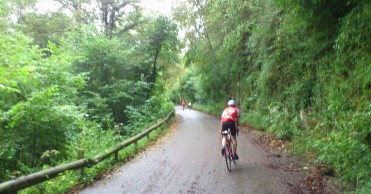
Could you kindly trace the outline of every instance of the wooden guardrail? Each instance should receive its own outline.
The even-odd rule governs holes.
[[[96,156],[93,158],[86,158],[82,159],[72,162],[48,169],[35,173],[20,177],[16,179],[1,183],[0,186],[0,194],[11,193],[17,193],[17,191],[21,190],[28,187],[45,181],[51,178],[53,178],[66,171],[70,170],[74,170],[81,169],[85,167],[91,167],[107,158],[112,155],[115,154],[116,159],[119,151],[143,138],[143,137],[147,136],[149,137],[150,132],[154,130],[160,126],[169,119],[174,112],[173,109],[166,117],[156,124],[137,135],[119,144],[118,146],[107,152]]]

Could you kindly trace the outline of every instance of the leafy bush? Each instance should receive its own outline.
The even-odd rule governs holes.
[[[60,49],[50,43],[48,49],[41,50],[32,45],[31,40],[20,33],[1,37],[0,42],[4,42],[0,47],[0,51],[2,54],[1,62],[5,64],[0,67],[1,78],[0,79],[0,89],[6,94],[0,96],[1,112],[0,110],[1,128],[0,139],[9,139],[6,141],[0,141],[2,151],[0,157],[2,160],[5,174],[1,174],[0,180],[10,176],[18,176],[29,173],[40,168],[45,161],[41,161],[42,154],[49,150],[57,150],[60,154],[59,160],[67,156],[66,151],[66,144],[68,141],[68,133],[73,134],[79,132],[75,125],[75,120],[79,119],[81,113],[78,108],[74,103],[76,98],[77,90],[84,86],[84,77],[80,75],[73,75],[69,72],[70,64],[74,59],[61,53]],[[43,51],[48,51],[51,55],[45,56]],[[55,138],[50,139],[51,136],[55,136]]]
[[[128,116],[129,114],[128,124],[123,127],[123,131],[126,136],[132,136],[137,134],[141,132],[144,128],[149,126],[150,125],[155,121],[167,115],[174,107],[173,103],[167,102],[166,102],[165,98],[160,98],[156,96],[153,96],[148,100],[143,105],[134,107],[135,106],[127,106],[127,109],[125,111]]]
[[[269,117],[266,116],[265,113],[256,111],[250,111],[248,112],[242,112],[242,116],[240,122],[242,124],[246,124],[250,125],[254,128],[258,130],[266,130],[268,127],[270,122],[269,121]]]

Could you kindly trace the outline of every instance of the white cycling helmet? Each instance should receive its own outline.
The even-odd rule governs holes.
[[[235,106],[236,104],[234,100],[229,100],[228,102],[228,106]]]

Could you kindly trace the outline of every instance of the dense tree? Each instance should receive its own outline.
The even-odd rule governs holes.
[[[174,62],[177,62],[177,53],[179,49],[178,45],[177,32],[177,28],[175,24],[171,22],[168,18],[161,16],[155,20],[150,22],[150,27],[143,30],[143,35],[141,35],[146,37],[146,43],[142,45],[143,47],[141,52],[147,52],[151,66],[151,70],[149,74],[149,80],[152,84],[152,86],[157,82],[158,71],[165,72],[166,68],[170,65],[174,65]]]
[[[35,6],[36,6],[37,0],[4,0],[2,1],[5,5],[6,4],[11,8],[12,12],[16,18],[20,18],[24,16],[23,15],[27,13],[31,10],[34,10]]]
[[[59,1],[62,5],[60,10],[54,13],[42,13],[34,12],[35,1],[8,0],[1,2],[0,20],[5,22],[1,24],[0,57],[0,175],[1,181],[40,170],[45,165],[54,165],[71,160],[70,156],[75,156],[76,148],[92,148],[97,141],[102,142],[102,147],[86,151],[92,154],[101,151],[128,136],[137,133],[150,123],[168,113],[172,106],[166,93],[167,66],[171,70],[177,61],[178,51],[176,25],[166,18],[150,18],[146,21],[142,20],[140,10],[135,1]],[[18,17],[13,23],[8,21],[16,12]],[[98,27],[102,23],[103,31]],[[65,8],[69,8],[70,12],[66,12]]]
[[[94,11],[94,7],[91,5],[96,1],[94,0],[55,0],[55,2],[57,2],[62,5],[61,6],[62,11],[63,10],[65,9],[72,13],[72,17],[76,23],[77,24],[94,24],[98,17],[97,17],[95,12]]]
[[[84,59],[74,65],[79,72],[89,72],[88,90],[106,99],[109,106],[112,111],[115,122],[122,123],[128,122],[128,118],[125,112],[125,106],[136,106],[143,105],[151,96],[155,91],[155,85],[158,87],[164,87],[164,83],[159,82],[158,77],[166,72],[167,67],[173,66],[177,59],[177,47],[176,26],[172,24],[165,18],[158,18],[160,19],[150,21],[149,23],[138,28],[136,34],[127,33],[125,38],[130,37],[136,41],[127,42],[117,38],[110,38],[105,36],[95,37],[85,44],[80,45],[81,49],[79,53],[84,56]]]
[[[103,0],[98,1],[100,6],[102,23],[104,24],[105,28],[104,28],[107,34],[113,34],[115,33],[120,34],[129,30],[138,25],[140,21],[138,17],[140,17],[140,8],[135,4],[139,1],[127,0],[128,1],[117,0],[109,0],[111,1]]]
[[[23,15],[18,22],[18,27],[21,31],[25,32],[25,34],[34,39],[34,43],[38,45],[43,48],[47,47],[48,42],[50,41],[57,44],[61,43],[62,38],[66,36],[68,32],[72,31],[73,27],[70,25],[72,21],[70,18],[63,14],[57,13],[47,14],[43,14],[29,13]]]
[[[47,58],[43,58],[42,51],[31,45],[30,39],[20,33],[13,34],[15,35],[2,36],[0,40],[1,44],[0,51],[2,54],[0,71],[1,75],[0,83],[2,94],[0,97],[1,111],[0,117],[1,121],[0,134],[1,154],[3,173],[10,173],[10,169],[22,169],[27,172],[29,168],[41,165],[40,157],[46,150],[56,150],[61,153],[60,158],[68,156],[65,151],[67,143],[68,136],[78,132],[75,124],[80,114],[74,103],[78,88],[84,86],[84,78],[78,75],[73,75],[68,71],[71,58],[63,55],[52,45],[50,45],[50,53],[55,53]],[[6,176],[2,174],[2,179]],[[50,139],[51,135],[55,137]]]

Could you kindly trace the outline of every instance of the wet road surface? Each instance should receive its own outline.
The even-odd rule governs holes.
[[[254,138],[252,134],[240,132],[238,139],[238,153],[240,158],[235,166],[234,165],[231,173],[227,171],[224,158],[221,155],[221,135],[219,134],[220,122],[218,117],[209,115],[193,110],[183,110],[180,106],[176,108],[176,118],[179,122],[178,127],[171,133],[170,137],[164,138],[156,145],[139,154],[138,156],[101,180],[79,192],[82,194],[95,194],[111,193],[113,194],[128,193],[239,193],[266,194],[291,193],[287,187],[289,183],[295,182],[302,175],[285,170],[290,162],[285,158],[273,158]]]

